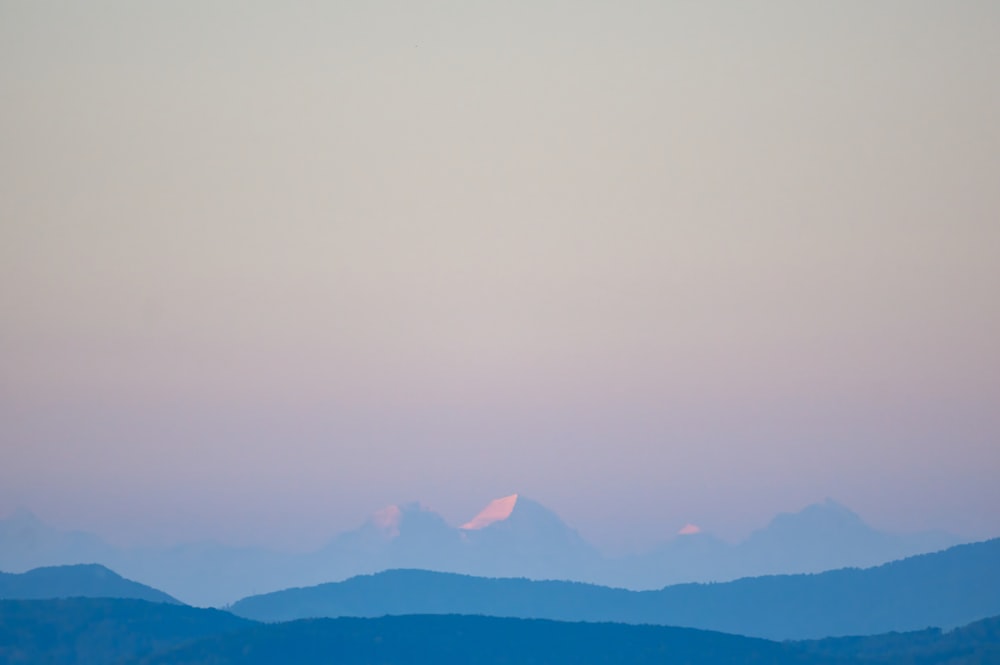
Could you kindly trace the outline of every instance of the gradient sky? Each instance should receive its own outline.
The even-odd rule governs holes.
[[[825,2],[529,1],[50,2],[0,1],[0,515],[22,505],[57,525],[95,530],[122,543],[202,538],[290,547],[314,547],[387,503],[419,500],[461,525],[493,498],[517,492],[546,504],[600,546],[619,549],[667,537],[689,522],[729,538],[741,537],[774,514],[832,496],[887,530],[942,528],[970,537],[1000,536],[1000,36],[1000,2],[902,0]]]

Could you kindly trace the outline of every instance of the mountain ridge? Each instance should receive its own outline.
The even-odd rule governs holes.
[[[22,600],[76,597],[103,597],[126,598],[173,604],[182,604],[177,599],[157,589],[123,577],[101,564],[73,564],[75,565],[41,567],[21,573],[0,573],[0,599],[18,599]]]
[[[773,639],[800,639],[918,629],[931,625],[950,627],[1000,613],[1000,538],[909,558],[866,569],[849,568],[821,573],[747,578],[725,583],[671,585],[655,591],[637,591],[573,582],[481,577],[424,571],[389,571],[339,582],[287,590],[241,599],[229,608],[238,615],[259,620],[278,621],[315,617],[434,613],[474,614],[573,621],[613,621],[682,626]]]
[[[729,544],[695,526],[647,552],[621,557],[605,557],[549,508],[519,493],[493,500],[460,526],[452,526],[439,514],[418,503],[394,504],[375,512],[358,527],[333,536],[326,545],[310,553],[290,554],[263,549],[199,543],[157,548],[116,549],[92,534],[54,530],[24,511],[0,522],[0,570],[19,572],[38,566],[98,562],[132,579],[142,580],[190,604],[219,606],[249,595],[337,580],[393,568],[420,568],[473,575],[573,580],[640,590],[687,582],[727,581],[761,574],[818,572],[847,566],[869,566],[957,543],[954,537],[902,536],[875,531],[848,509],[834,502],[813,504],[798,512],[781,514],[740,544]],[[505,500],[511,505],[473,529],[465,528],[498,501],[503,509]]]

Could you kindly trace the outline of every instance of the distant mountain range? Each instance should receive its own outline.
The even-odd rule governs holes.
[[[527,498],[513,495],[493,501],[471,520],[459,527],[451,527],[437,514],[417,504],[387,507],[370,518],[360,529],[340,535],[326,547],[309,557],[309,567],[328,580],[344,579],[360,572],[375,572],[388,569],[411,568],[494,576],[521,576],[537,579],[589,579],[600,572],[607,563],[593,547],[549,509]]]
[[[681,626],[774,639],[801,639],[919,629],[929,626],[952,627],[1000,613],[1000,538],[984,542],[957,546],[938,553],[921,555],[866,569],[843,569],[823,573],[748,578],[726,583],[676,585],[656,591],[628,591],[578,583],[516,579],[492,579],[414,570],[396,570],[308,588],[298,588],[242,599],[229,609],[239,616],[264,621],[284,621],[301,618],[351,616],[364,617],[416,614],[467,614],[574,621],[604,621]]]
[[[64,531],[50,527],[26,510],[18,509],[10,517],[0,520],[0,570],[11,572],[20,572],[40,567],[71,564],[100,562],[107,563],[118,557],[118,552],[96,535],[79,531]]]
[[[996,662],[1000,651],[1000,616],[947,632],[936,630],[814,641],[778,642],[686,628],[598,623],[575,623],[476,616],[418,616],[305,620],[275,624],[259,624],[222,611],[134,600],[77,598],[65,600],[0,600],[0,663],[68,665],[115,662],[125,665],[251,665],[281,663],[308,665],[333,662],[342,665],[497,665],[515,663],[530,665],[588,665],[686,663],[705,665],[764,663],[771,665],[837,665],[858,664],[983,665]]]
[[[725,581],[763,575],[819,572],[848,567],[868,567],[918,554],[938,551],[960,543],[959,539],[947,533],[934,531],[905,534],[889,533],[873,529],[855,513],[836,501],[828,499],[795,513],[780,513],[764,528],[753,532],[745,541],[732,546],[709,534],[698,531],[677,537],[648,553],[624,558],[619,565],[609,569],[595,581],[635,589],[646,589],[687,582]]]
[[[104,566],[96,564],[75,564],[77,565],[42,567],[18,574],[0,573],[0,599],[47,599],[77,597],[104,597],[138,599],[154,602],[180,604],[176,599],[159,590],[124,578]]]
[[[296,586],[307,586],[395,568],[415,568],[482,576],[570,580],[635,589],[653,589],[684,582],[724,581],[765,574],[818,572],[848,566],[869,566],[924,552],[937,551],[961,541],[944,533],[890,534],[872,529],[851,511],[830,499],[793,514],[783,514],[741,543],[732,546],[693,526],[651,551],[621,558],[606,558],[548,508],[517,494],[494,500],[462,526],[451,526],[439,515],[417,504],[393,505],[377,512],[357,529],[339,535],[318,551],[302,554],[280,553],[257,548],[234,548],[208,542],[164,548],[115,549],[93,534],[55,530],[24,511],[0,522],[0,570],[18,572],[41,566],[82,563],[101,563],[129,577],[154,585],[191,604],[220,606],[244,596]]]
[[[158,548],[115,548],[93,534],[55,529],[22,509],[6,520],[0,520],[0,571],[21,572],[38,567],[90,563],[105,565],[130,579],[138,580],[164,590],[187,603],[206,606],[221,605],[248,594],[274,590],[294,584],[315,583],[337,578],[316,577],[296,566],[307,556],[275,552],[259,548],[240,548],[211,543],[194,543]]]

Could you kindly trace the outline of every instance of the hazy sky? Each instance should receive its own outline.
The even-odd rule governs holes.
[[[57,525],[92,529],[123,542],[196,538],[297,547],[315,546],[388,503],[419,499],[459,525],[493,498],[517,491],[548,505],[594,542],[612,549],[666,537],[688,522],[735,539],[771,517],[832,495],[884,529],[944,528],[966,536],[1000,536],[1000,5],[993,1],[634,1],[52,2],[0,0],[0,515],[22,505]]]

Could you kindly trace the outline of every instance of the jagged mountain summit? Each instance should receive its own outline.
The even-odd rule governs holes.
[[[859,515],[835,500],[828,498],[824,501],[811,505],[796,513],[782,513],[774,517],[766,527],[754,532],[740,547],[740,557],[755,574],[809,573],[840,567],[868,567],[914,554],[942,549],[958,543],[952,536],[937,532],[901,535],[878,531],[865,523]]]
[[[493,500],[481,511],[472,519],[465,523],[460,528],[467,531],[474,531],[483,529],[498,522],[502,522],[508,520],[513,513],[519,498],[519,494],[513,494],[508,496]]]
[[[494,499],[458,527],[450,526],[440,515],[417,503],[390,505],[375,513],[360,528],[337,536],[328,546],[313,556],[312,573],[302,584],[344,579],[352,575],[396,568],[413,568],[494,577],[519,577],[583,581],[635,589],[652,589],[683,582],[725,581],[765,574],[819,572],[844,567],[865,567],[958,544],[960,539],[941,533],[898,535],[875,530],[848,508],[830,499],[807,507],[797,513],[782,513],[741,543],[733,545],[690,523],[681,528],[675,537],[647,553],[614,559],[605,558],[549,508],[518,493]]]
[[[468,548],[469,566],[461,572],[491,576],[521,576],[536,579],[581,579],[594,574],[600,566],[601,557],[595,549],[553,512],[541,504],[516,494],[492,501],[471,520],[462,525],[463,539]]]
[[[325,580],[342,579],[358,573],[397,568],[412,568],[493,576],[522,576],[536,578],[565,578],[585,575],[597,566],[600,556],[579,534],[543,505],[517,494],[513,494],[492,501],[471,519],[458,527],[450,526],[440,515],[417,503],[388,506],[376,512],[358,529],[341,534],[312,558],[315,568]]]
[[[393,568],[422,568],[432,570],[449,570],[461,564],[461,533],[445,521],[440,515],[416,502],[399,505],[390,505],[374,513],[357,529],[340,534],[319,551],[308,556],[312,577],[325,580],[346,578],[356,571],[371,572]]]

